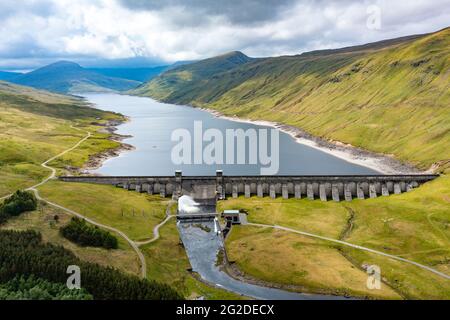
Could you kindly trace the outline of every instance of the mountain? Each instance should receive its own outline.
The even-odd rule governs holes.
[[[12,72],[0,71],[0,80],[3,80],[8,81],[17,77],[23,74],[21,73]]]
[[[113,77],[143,82],[149,81],[167,69],[170,66],[157,66],[159,67],[145,68],[88,68],[86,69],[103,75],[109,77]]]
[[[19,76],[9,80],[14,83],[55,92],[64,93],[71,93],[91,91],[112,91],[110,90],[120,91],[129,90],[137,86],[141,83],[136,81],[105,76],[99,73],[86,69],[75,63],[66,61],[60,61]]]
[[[232,70],[255,60],[238,51],[234,51],[226,54],[200,61],[187,64],[172,68],[157,77],[148,83],[141,86],[134,91],[137,94],[145,95],[149,92],[155,98],[164,100],[168,99],[178,103],[182,103],[186,101],[191,102],[197,93],[201,92],[204,79],[213,79],[217,75]]]
[[[150,96],[166,102],[212,108],[230,116],[274,121],[298,127],[314,135],[351,144],[377,152],[393,154],[422,168],[427,168],[433,164],[450,158],[450,79],[450,27],[435,33],[401,38],[348,48],[317,51],[300,55],[258,59],[250,59],[237,52],[201,61],[165,72],[134,91],[138,95]]]

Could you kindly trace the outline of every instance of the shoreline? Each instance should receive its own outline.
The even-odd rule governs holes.
[[[123,153],[129,151],[137,149],[132,145],[123,142],[123,140],[133,137],[130,135],[122,135],[115,133],[117,130],[117,126],[124,124],[126,122],[131,121],[128,117],[124,115],[125,120],[123,121],[113,120],[115,121],[110,121],[104,125],[101,125],[105,127],[98,131],[106,134],[107,132],[110,136],[106,139],[119,143],[118,147],[111,149],[105,150],[99,153],[91,155],[86,163],[80,168],[75,172],[78,174],[96,176],[100,176],[102,174],[91,172],[98,169],[108,160],[113,158],[118,157]]]
[[[366,167],[373,170],[377,171],[381,174],[413,174],[428,173],[428,171],[422,171],[409,164],[403,163],[392,156],[373,152],[334,140],[325,140],[319,137],[310,134],[299,128],[293,126],[271,121],[246,119],[225,115],[216,110],[205,108],[197,108],[211,114],[215,117],[232,121],[270,127],[278,130],[291,136],[297,143],[302,144],[321,151],[348,162]]]

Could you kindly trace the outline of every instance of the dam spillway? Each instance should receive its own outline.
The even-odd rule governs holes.
[[[241,195],[248,197],[255,196],[259,197],[284,198],[307,198],[311,200],[319,199],[323,201],[331,200],[336,201],[373,198],[411,191],[421,185],[438,177],[438,175],[429,174],[407,175],[346,175],[324,176],[231,176],[223,175],[222,171],[217,171],[216,176],[183,176],[181,172],[177,171],[174,176],[66,176],[60,176],[59,180],[67,182],[93,183],[111,185],[138,192],[152,194],[158,194],[163,197],[170,197],[177,198],[183,195],[188,195],[195,199],[207,201],[231,197],[235,198]]]

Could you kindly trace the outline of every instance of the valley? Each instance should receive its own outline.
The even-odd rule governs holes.
[[[437,179],[409,192],[373,199],[336,202],[288,198],[229,197],[218,202],[218,211],[236,209],[246,213],[251,225],[234,225],[225,241],[228,262],[222,265],[228,274],[241,281],[295,292],[367,299],[450,299],[449,281],[429,271],[396,260],[272,227],[277,226],[340,240],[411,260],[450,276],[450,188],[449,181],[450,137],[449,28],[434,33],[338,50],[330,50],[270,58],[250,58],[239,51],[162,70],[144,70],[153,78],[141,85],[142,78],[133,79],[115,78],[116,72],[105,70],[100,78],[95,70],[80,70],[81,66],[67,62],[49,66],[57,69],[57,84],[43,69],[10,82],[0,81],[0,202],[19,189],[34,187],[42,198],[37,210],[13,217],[0,226],[0,230],[34,230],[40,232],[44,242],[63,246],[80,259],[118,270],[122,273],[166,284],[186,299],[248,299],[240,295],[205,282],[192,269],[174,219],[166,219],[168,214],[176,214],[177,207],[170,199],[144,193],[130,192],[113,186],[64,182],[48,178],[53,167],[57,176],[87,174],[86,167],[99,154],[117,154],[124,144],[116,138],[117,133],[136,149],[101,163],[96,173],[111,175],[173,175],[175,168],[169,158],[171,130],[200,119],[212,127],[255,128],[255,124],[243,124],[232,120],[258,121],[262,120],[296,128],[331,145],[349,145],[402,162],[405,166],[442,174]],[[282,174],[298,174],[298,160],[307,154],[311,155],[301,169],[303,174],[370,174],[372,170],[297,143],[291,136],[284,134],[281,156]],[[119,248],[112,250],[78,245],[61,236],[59,229],[68,223],[75,213],[118,237]],[[374,291],[366,286],[367,268],[372,265],[381,266],[382,288]],[[189,174],[212,174],[218,166],[181,169]],[[252,174],[254,169],[227,167],[237,174]],[[229,119],[215,118],[199,108],[211,110]],[[83,75],[82,81],[71,75],[74,70]],[[155,239],[153,229],[164,221]],[[17,79],[15,75],[1,75],[5,80]],[[87,99],[60,93],[83,94]],[[32,86],[51,91],[34,89],[16,83]]]

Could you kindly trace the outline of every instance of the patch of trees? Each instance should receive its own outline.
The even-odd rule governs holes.
[[[44,243],[40,233],[30,230],[26,231],[0,230],[0,283],[6,283],[19,275],[27,277],[33,276],[54,283],[60,283],[65,284],[69,275],[66,272],[68,266],[73,265],[79,266],[81,271],[81,287],[92,295],[94,299],[109,300],[123,299],[128,300],[161,300],[184,299],[181,295],[170,286],[154,281],[138,278],[137,276],[125,274],[114,268],[101,266],[96,264],[83,261],[77,257],[70,251],[61,246],[57,246],[49,243]]]
[[[0,284],[0,300],[92,300],[92,295],[88,294],[84,289],[78,290],[71,290],[65,285],[61,283],[53,283],[43,279],[38,278],[34,276],[27,277],[23,276],[18,276],[4,284]]]
[[[9,218],[13,216],[17,216],[24,212],[36,210],[37,206],[37,200],[32,192],[18,190],[11,196],[5,200],[0,205],[0,224],[6,222]]]
[[[108,249],[118,249],[118,242],[117,238],[107,231],[101,229],[96,226],[92,226],[86,223],[84,219],[73,217],[70,222],[70,223],[60,229],[61,235],[69,240],[78,244],[82,246],[86,246],[101,247]]]

